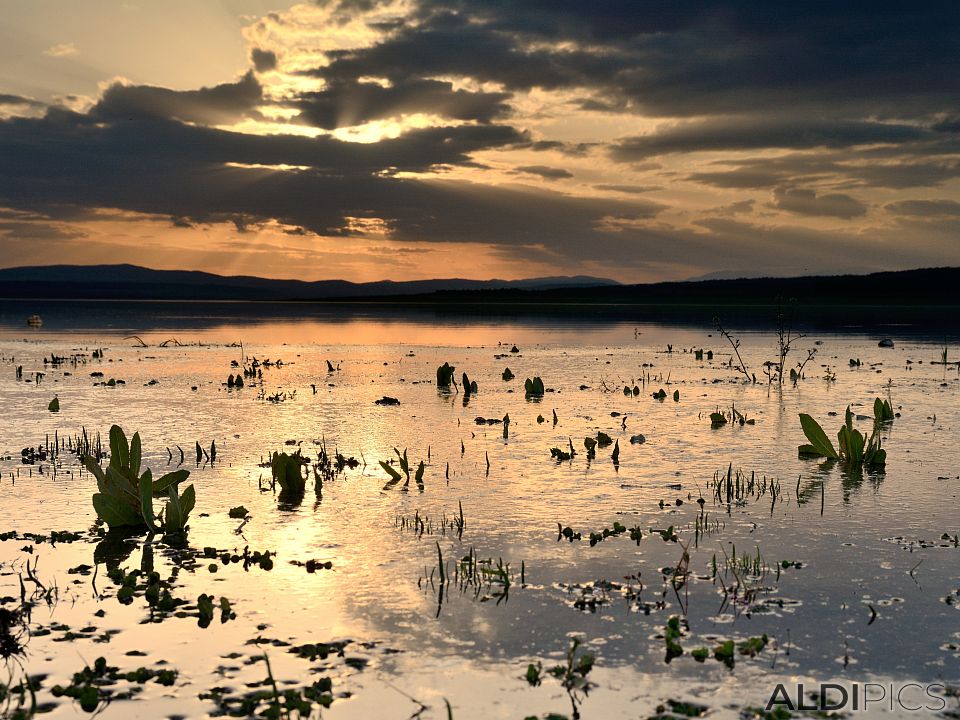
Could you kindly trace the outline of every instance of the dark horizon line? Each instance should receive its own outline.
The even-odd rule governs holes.
[[[837,303],[858,307],[905,306],[955,307],[960,301],[947,299],[948,289],[960,285],[960,266],[854,274],[671,281],[628,285],[599,280],[593,285],[587,275],[564,279],[581,281],[567,284],[552,278],[517,281],[467,281],[468,288],[449,287],[459,281],[399,281],[350,284],[351,291],[370,289],[366,294],[344,293],[331,290],[329,295],[306,295],[303,291],[327,286],[335,288],[348,281],[290,281],[250,278],[249,283],[196,284],[173,281],[170,276],[184,278],[184,273],[226,278],[201,271],[157,271],[130,265],[98,266],[35,266],[26,271],[0,270],[0,292],[10,300],[186,301],[223,302],[309,302],[333,304],[477,305],[578,306],[699,306],[720,305],[726,307],[772,306],[783,300],[795,299],[807,305],[829,305]],[[35,279],[48,268],[71,272],[90,267],[121,269],[137,274],[137,280],[115,282],[80,279]],[[390,292],[397,284],[408,292]],[[538,281],[548,282],[547,287],[536,287]],[[439,282],[448,287],[430,287]],[[15,278],[22,271],[28,277]],[[300,291],[292,292],[291,283]]]

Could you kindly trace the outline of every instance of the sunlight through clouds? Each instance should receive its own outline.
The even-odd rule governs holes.
[[[906,10],[888,17],[841,7],[824,8],[818,17],[733,3],[722,12],[696,7],[684,14],[623,2],[598,7],[449,0],[334,0],[272,6],[247,0],[220,13],[216,39],[202,52],[235,59],[212,80],[191,81],[176,57],[177,83],[143,71],[142,57],[103,72],[102,40],[92,62],[86,54],[97,36],[92,26],[76,21],[72,36],[57,24],[39,43],[20,76],[60,87],[39,93],[18,82],[0,86],[0,147],[9,168],[0,180],[0,205],[53,217],[72,207],[69,236],[87,233],[90,212],[133,212],[152,228],[183,217],[179,232],[207,244],[211,227],[240,232],[226,217],[248,217],[250,227],[291,226],[318,238],[367,238],[445,250],[483,244],[491,271],[509,278],[524,271],[521,261],[536,256],[551,273],[574,273],[587,264],[618,281],[650,280],[708,273],[781,273],[796,259],[795,237],[815,238],[830,251],[802,262],[824,272],[866,261],[873,270],[960,262],[960,246],[949,240],[953,216],[905,216],[913,201],[954,202],[960,197],[957,74],[942,72],[947,35],[925,15]],[[158,26],[163,33],[174,16],[182,23],[209,22],[212,10],[176,3]],[[389,277],[400,257],[361,264],[351,272]],[[51,219],[49,243],[63,242],[82,261],[83,255]],[[133,6],[116,18],[117,27],[155,12]],[[425,253],[414,272],[424,278],[440,271]],[[854,28],[868,28],[887,45],[882,53]],[[909,229],[909,252],[887,240]],[[151,262],[172,263],[161,241]],[[280,231],[275,237],[297,255],[292,236]],[[42,234],[45,220],[33,219],[30,237]],[[28,245],[15,254],[25,263],[33,257]],[[328,264],[306,272],[334,273]]]

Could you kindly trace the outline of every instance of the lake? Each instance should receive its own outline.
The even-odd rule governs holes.
[[[768,382],[763,363],[777,360],[777,318],[721,313],[753,382],[737,369],[738,357],[705,312],[674,318],[631,309],[525,313],[489,309],[468,314],[424,308],[236,303],[94,303],[1,301],[0,306],[0,593],[7,714],[32,705],[52,718],[84,716],[90,708],[107,718],[266,714],[283,702],[324,718],[493,718],[697,716],[758,718],[779,682],[789,690],[871,683],[869,714],[955,716],[960,710],[960,443],[960,335],[954,327],[897,321],[806,323],[799,308],[786,372],[808,359],[796,381]],[[158,475],[186,468],[197,498],[184,538],[107,533],[90,501],[98,482],[78,459],[77,444],[107,452],[112,424],[142,439],[142,464]],[[854,426],[871,435],[876,397],[889,402],[897,417],[876,427],[887,464],[863,468],[798,456],[802,412],[819,421],[834,444],[849,404]],[[306,462],[304,493],[283,493],[272,481],[271,454],[299,451]],[[454,365],[456,386],[437,388],[437,367]],[[538,376],[546,387],[542,396],[526,397],[524,380]],[[33,312],[43,317],[42,328],[25,327]],[[228,386],[229,376],[244,376],[244,387]],[[464,393],[464,371],[478,390]]]

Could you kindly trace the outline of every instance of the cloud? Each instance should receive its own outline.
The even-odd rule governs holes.
[[[956,7],[946,1],[923,6],[885,6],[882,12],[864,3],[819,3],[815,7],[780,2],[758,3],[751,0],[696,1],[682,5],[624,0],[589,5],[569,0],[534,0],[520,4],[506,0],[422,0],[414,5],[412,17],[371,46],[333,52],[328,65],[315,71],[326,78],[353,79],[387,72],[392,79],[458,75],[501,85],[506,90],[581,88],[591,90],[593,107],[670,117],[779,112],[784,106],[803,113],[820,110],[861,117],[928,117],[958,108],[960,77],[950,69],[956,41]],[[370,8],[341,3],[341,11]]]
[[[711,270],[826,271],[869,263],[901,267],[960,258],[955,232],[960,153],[960,74],[953,72],[958,23],[955,4],[886,5],[692,0],[681,5],[630,0],[588,4],[567,0],[323,0],[269,15],[243,32],[250,45],[249,72],[229,82],[191,90],[115,81],[95,100],[43,94],[44,103],[24,97],[18,84],[0,98],[0,119],[13,112],[36,116],[0,120],[0,205],[49,215],[33,224],[86,223],[82,215],[103,207],[155,217],[159,228],[178,237],[216,231],[249,240],[273,226],[272,243],[308,244],[317,234],[379,245],[469,243],[520,267],[613,268],[621,278],[662,271],[683,277]],[[374,142],[345,142],[339,130],[369,124],[387,129]],[[908,188],[936,188],[937,200],[912,198]],[[672,207],[642,196],[657,189]],[[574,171],[585,184],[541,182],[571,178]]]
[[[77,55],[79,52],[73,42],[57,44],[45,50],[44,54],[51,57],[58,58],[63,58]]]
[[[514,169],[519,173],[535,175],[547,180],[556,180],[572,178],[573,174],[565,169],[539,165],[531,165],[527,166],[521,166]]]
[[[423,172],[444,165],[472,165],[471,153],[527,141],[527,135],[509,126],[484,125],[412,129],[399,137],[375,143],[349,143],[327,136],[313,138],[291,135],[255,135],[190,125],[157,117],[142,116],[103,122],[99,104],[87,115],[54,108],[35,121],[21,118],[0,122],[0,153],[5,159],[5,172],[0,177],[0,187],[21,195],[27,194],[35,181],[38,198],[47,180],[61,177],[71,185],[70,175],[100,182],[105,186],[124,186],[132,169],[141,174],[151,169],[163,174],[184,173],[200,167],[223,173],[225,166],[303,167],[313,173],[338,178],[400,172]],[[19,191],[17,178],[25,183]]]
[[[898,146],[889,157],[878,156],[874,150],[852,150],[793,153],[774,157],[731,158],[712,162],[685,177],[691,181],[725,189],[746,189],[769,188],[785,184],[828,182],[853,186],[895,189],[936,186],[960,175],[960,161],[948,156],[954,151],[943,143],[921,143],[920,147]]]
[[[120,119],[144,117],[166,118],[208,124],[232,123],[253,111],[263,100],[262,87],[251,70],[237,81],[197,90],[177,91],[160,87],[115,83],[109,86],[90,113],[104,119]]]
[[[909,200],[893,202],[886,205],[885,209],[894,214],[921,217],[960,217],[960,202],[948,199],[937,199],[933,200]]]
[[[45,104],[36,100],[29,98],[16,95],[0,93],[0,106],[6,105],[15,106],[23,106],[33,108],[41,108],[45,107]]]
[[[901,143],[923,139],[930,136],[930,132],[913,125],[862,121],[812,120],[801,118],[781,118],[726,117],[673,125],[651,134],[622,139],[613,145],[610,151],[611,158],[619,162],[634,162],[656,156],[675,153],[753,150],[767,148],[804,149],[845,147],[880,143]]]
[[[773,206],[778,209],[797,214],[822,217],[834,217],[848,220],[866,214],[867,206],[851,196],[839,193],[831,193],[819,195],[813,189],[799,188],[777,188],[774,192]]]
[[[259,73],[269,72],[276,69],[278,60],[275,52],[259,48],[253,48],[251,52],[251,61],[253,62],[255,70]]]
[[[747,199],[716,208],[711,211],[713,215],[724,216],[731,216],[753,212],[755,204],[755,200],[751,199]]]
[[[329,81],[323,91],[303,93],[287,103],[300,111],[299,121],[327,130],[364,124],[370,121],[420,113],[435,115],[449,119],[488,123],[507,114],[508,108],[505,102],[510,96],[505,93],[455,90],[451,82],[421,79],[408,79],[386,86],[373,82],[345,81]]]
[[[5,171],[0,177],[0,204],[31,209],[67,206],[86,208],[107,207],[177,219],[177,223],[233,222],[239,231],[268,219],[323,235],[350,236],[366,225],[383,227],[390,240],[492,244],[513,249],[540,245],[569,262],[607,251],[613,258],[636,249],[636,238],[614,235],[600,228],[606,218],[642,219],[654,217],[664,207],[655,203],[572,196],[519,185],[490,186],[462,181],[390,177],[396,171],[421,172],[438,165],[471,165],[471,153],[527,140],[523,134],[509,127],[483,125],[419,129],[376,143],[348,143],[329,137],[257,136],[189,125],[153,117],[101,122],[99,111],[86,115],[53,109],[41,120],[16,119],[0,122],[0,153],[5,159]],[[282,166],[298,166],[301,170],[277,170]]]
[[[618,192],[630,194],[640,194],[661,189],[660,186],[624,184],[599,184],[594,186],[597,190]]]

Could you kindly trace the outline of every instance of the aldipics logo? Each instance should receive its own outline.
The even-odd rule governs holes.
[[[876,683],[867,682],[846,684],[834,683],[823,683],[807,686],[802,683],[792,686],[781,683],[777,684],[766,705],[766,711],[781,708],[791,711],[867,711],[881,708],[892,711],[925,712],[937,712],[945,709],[947,704],[945,696],[951,694],[949,688],[941,683],[924,684],[916,683]]]

